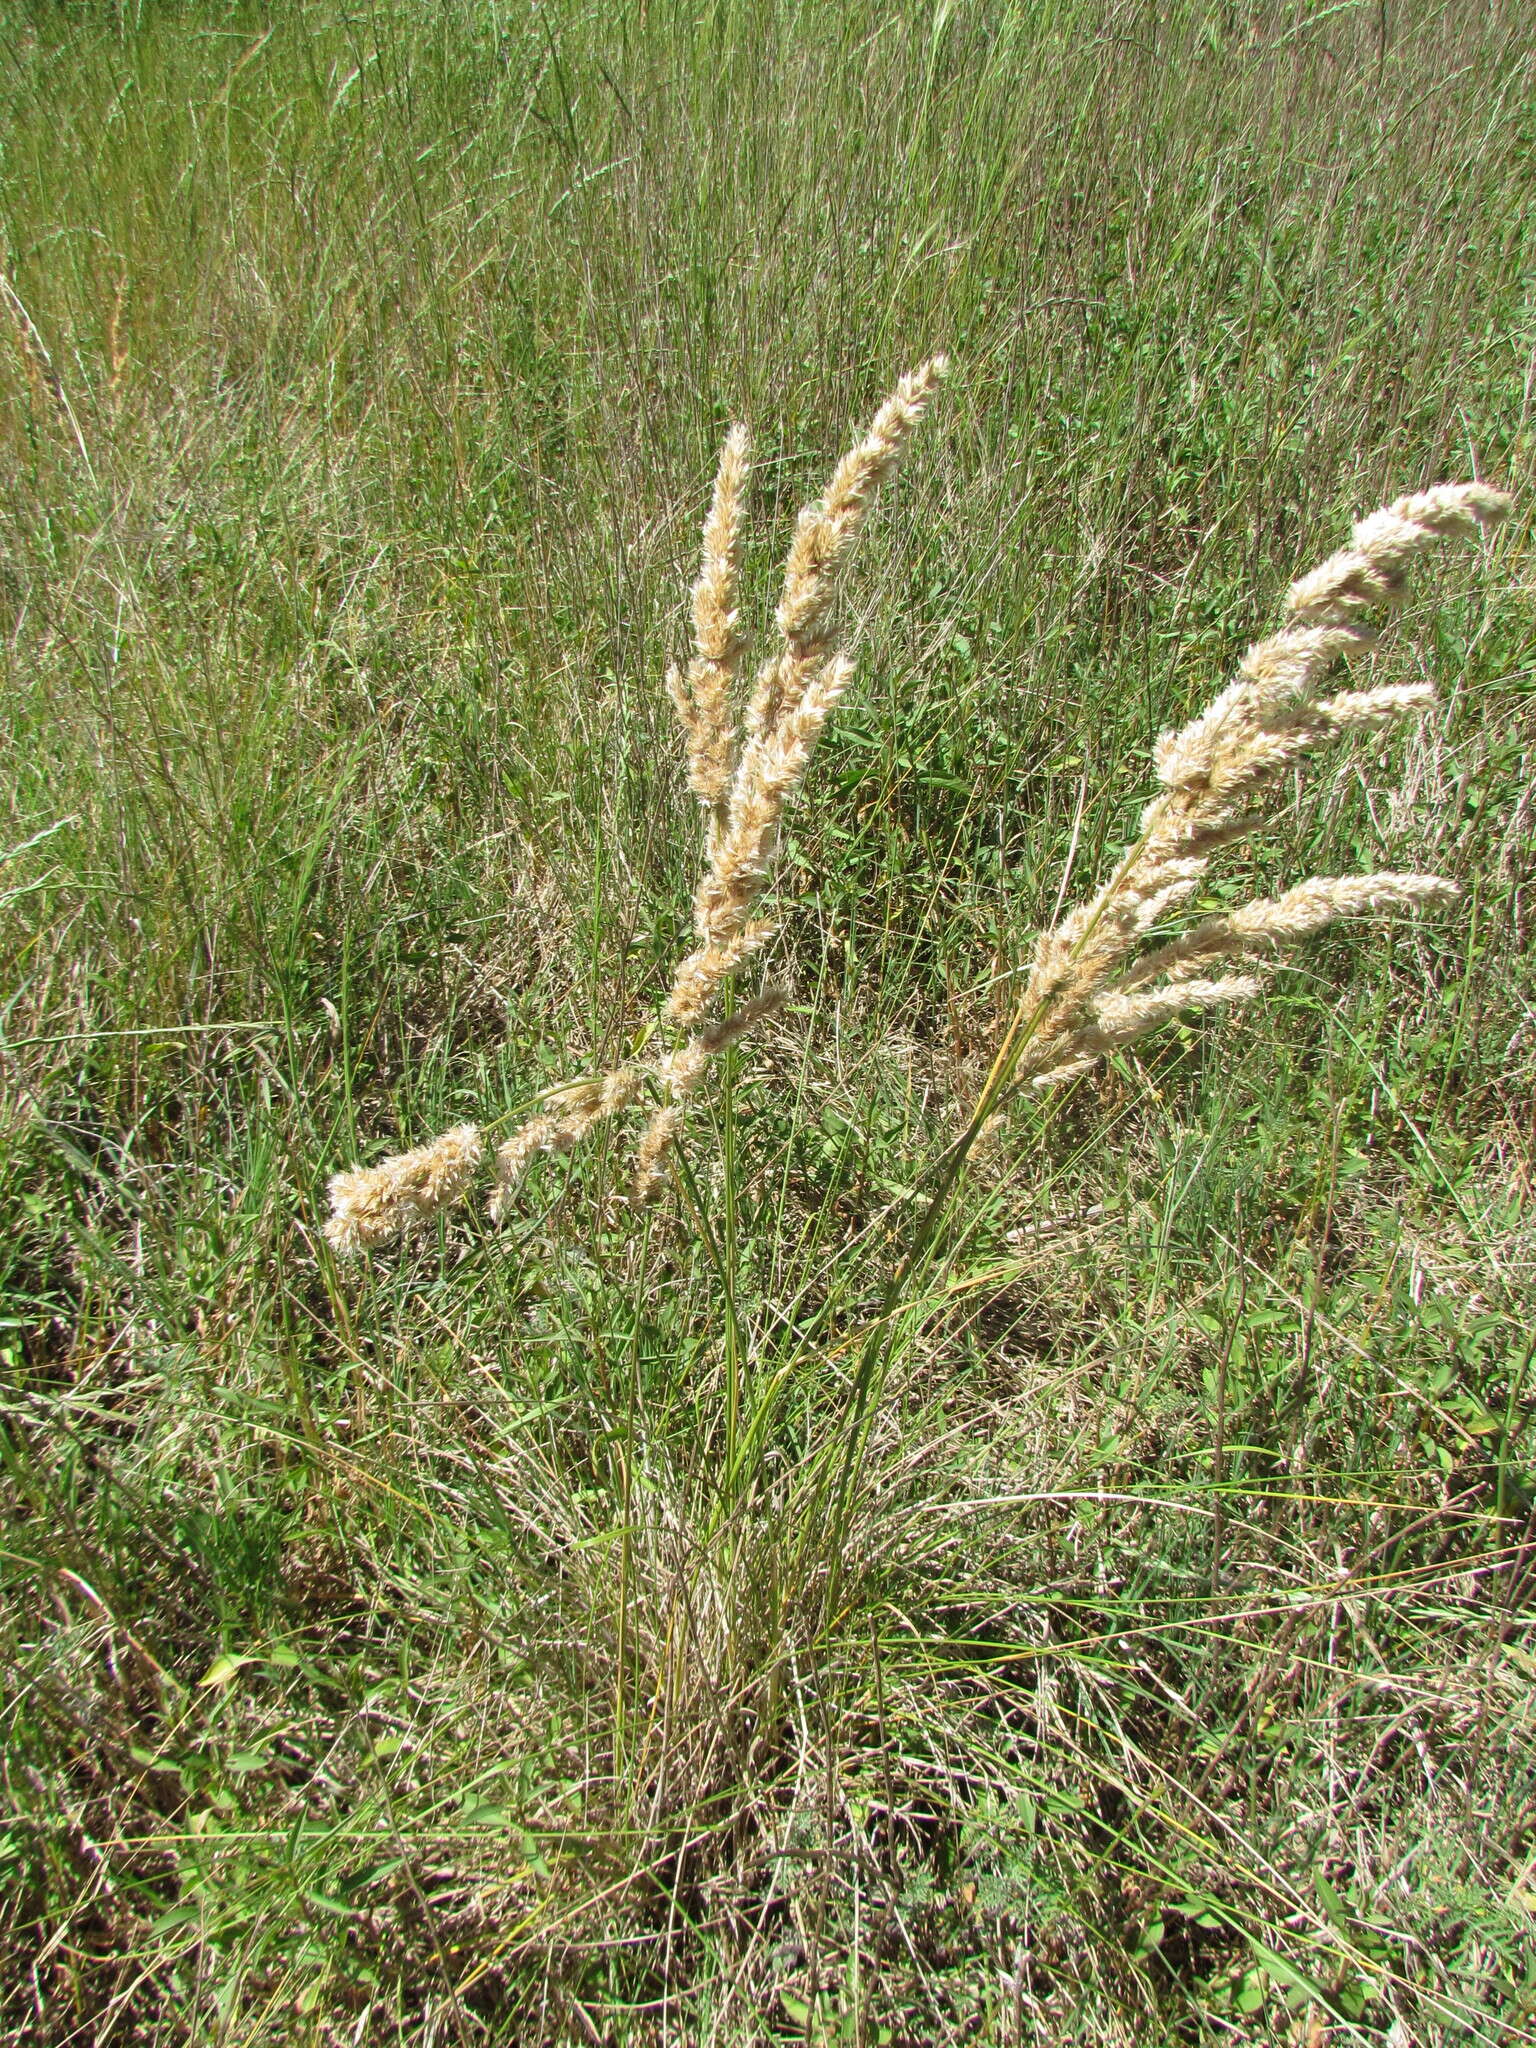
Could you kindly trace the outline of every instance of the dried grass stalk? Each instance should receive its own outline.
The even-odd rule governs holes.
[[[597,1079],[574,1083],[558,1093],[558,1110],[544,1113],[526,1122],[499,1147],[496,1157],[496,1184],[490,1200],[489,1212],[493,1221],[501,1221],[514,1189],[528,1165],[540,1152],[568,1152],[599,1123],[614,1117],[637,1100],[644,1086],[644,1070],[626,1065]]]
[[[695,653],[686,670],[670,668],[666,683],[685,738],[690,788],[701,804],[715,811],[725,804],[734,761],[735,739],[732,699],[744,641],[740,633],[737,605],[740,535],[749,446],[747,429],[739,424],[732,427],[723,446],[710,508],[704,527],[701,571],[692,591]]]
[[[935,357],[902,380],[878,411],[866,435],[838,464],[822,498],[799,515],[776,616],[781,645],[760,670],[739,745],[732,700],[743,646],[737,606],[741,517],[747,467],[747,431],[733,426],[723,448],[703,537],[701,570],[692,594],[695,651],[686,671],[672,668],[667,685],[684,736],[690,788],[706,811],[706,870],[696,893],[693,918],[700,943],[676,968],[664,1012],[666,1021],[693,1033],[682,1046],[656,1060],[649,1074],[663,1096],[638,1144],[634,1182],[636,1199],[650,1200],[663,1186],[665,1155],[682,1127],[682,1102],[698,1088],[712,1058],[783,1004],[783,995],[773,990],[738,1007],[729,1019],[704,1021],[731,978],[774,935],[774,925],[751,914],[769,874],[785,807],[799,788],[825,724],[853,677],[852,659],[833,645],[832,617],[839,579],[881,483],[891,474],[948,367],[944,357]],[[516,1180],[537,1152],[567,1149],[598,1116],[581,1125],[545,1115],[524,1126],[500,1148],[492,1215],[502,1214]]]
[[[681,1126],[683,1111],[678,1104],[666,1104],[656,1110],[650,1119],[636,1149],[631,1199],[638,1205],[646,1205],[658,1199],[665,1185],[665,1157]]]
[[[694,922],[700,945],[679,964],[665,1009],[668,1021],[687,1028],[702,1018],[730,975],[771,935],[772,927],[751,918],[752,907],[768,876],[785,806],[799,787],[827,718],[852,679],[852,660],[834,647],[833,612],[840,577],[881,485],[894,470],[949,366],[937,355],[903,378],[875,416],[865,437],[838,463],[821,500],[800,512],[775,617],[781,644],[759,671],[727,797],[708,838],[708,866],[695,895]]]
[[[385,1159],[378,1167],[338,1173],[329,1182],[332,1211],[324,1235],[338,1254],[350,1257],[426,1225],[433,1217],[462,1198],[471,1186],[484,1153],[481,1130],[468,1123],[415,1150]]]
[[[1374,643],[1361,613],[1399,601],[1413,560],[1443,537],[1485,531],[1507,515],[1509,500],[1486,485],[1465,482],[1404,497],[1356,525],[1350,545],[1291,586],[1281,629],[1249,650],[1236,677],[1202,714],[1158,741],[1155,757],[1161,792],[1144,809],[1137,841],[1104,887],[1039,937],[1016,1018],[983,1096],[982,1127],[995,1132],[997,1104],[1014,1084],[1059,1085],[1180,1014],[1249,1001],[1288,947],[1340,919],[1444,905],[1458,894],[1452,883],[1419,873],[1312,878],[1271,899],[1258,898],[1148,949],[1147,936],[1192,896],[1214,857],[1262,824],[1282,781],[1318,747],[1424,709],[1435,693],[1424,683],[1319,694],[1338,662]],[[651,1091],[655,1107],[635,1153],[635,1197],[645,1201],[662,1186],[666,1156],[712,1060],[784,1003],[774,988],[709,1022],[705,1018],[727,982],[773,933],[752,911],[768,877],[785,807],[800,786],[825,723],[852,679],[852,659],[834,645],[833,610],[839,578],[879,486],[895,467],[948,366],[937,356],[900,381],[863,438],[838,464],[822,498],[799,515],[776,615],[780,645],[760,669],[739,739],[733,703],[743,647],[738,614],[739,546],[748,457],[746,430],[733,426],[721,453],[692,600],[694,656],[667,680],[685,738],[690,788],[706,812],[706,869],[693,903],[697,945],[676,968],[663,1015],[691,1035],[654,1061],[571,1084],[499,1146],[491,1215],[502,1215],[523,1172],[539,1154],[564,1151]],[[466,1124],[421,1149],[333,1179],[327,1237],[339,1253],[358,1253],[422,1224],[465,1193],[484,1154],[481,1131]]]
[[[1195,720],[1158,740],[1155,757],[1162,792],[1143,811],[1138,840],[1105,886],[1039,939],[1007,1054],[1011,1076],[1043,1087],[1077,1077],[1113,1047],[1127,1045],[1181,1011],[1247,1000],[1262,984],[1256,972],[1210,981],[1206,971],[1226,961],[1267,966],[1291,944],[1341,918],[1443,905],[1458,894],[1453,883],[1418,874],[1312,878],[1273,900],[1258,899],[1143,953],[1144,936],[1193,894],[1216,852],[1239,841],[1262,823],[1283,778],[1320,747],[1352,732],[1378,727],[1435,701],[1428,685],[1390,686],[1320,698],[1322,684],[1342,659],[1374,644],[1361,611],[1400,601],[1411,561],[1445,536],[1485,531],[1506,516],[1510,500],[1482,483],[1448,484],[1399,500],[1355,525],[1351,544],[1291,586],[1280,631],[1251,648],[1232,683]]]

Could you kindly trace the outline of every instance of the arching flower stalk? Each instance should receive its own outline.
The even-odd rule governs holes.
[[[724,443],[703,535],[701,568],[691,594],[694,651],[686,667],[669,669],[666,686],[684,739],[689,786],[703,810],[706,868],[694,900],[695,948],[677,967],[663,1013],[666,1022],[691,1034],[681,1046],[644,1067],[630,1066],[572,1085],[500,1144],[490,1214],[501,1219],[525,1170],[542,1153],[568,1151],[597,1126],[633,1106],[649,1083],[658,1103],[636,1150],[635,1198],[649,1200],[663,1186],[665,1155],[681,1126],[684,1105],[721,1051],[783,1005],[776,989],[738,1006],[729,1017],[707,1017],[739,970],[773,936],[774,925],[751,915],[770,873],[783,812],[800,787],[825,724],[853,677],[852,659],[836,645],[834,609],[841,576],[880,486],[894,470],[948,367],[939,355],[900,380],[863,437],[839,462],[822,498],[799,514],[775,617],[779,644],[760,668],[739,735],[736,699],[744,642],[739,626],[740,541],[749,457],[747,429],[733,425]],[[333,1215],[326,1233],[337,1250],[351,1254],[381,1243],[421,1220],[406,1169],[454,1144],[456,1158],[476,1127],[466,1126],[430,1147],[332,1181]],[[473,1171],[443,1184],[441,1207],[465,1192]]]
[[[1103,1057],[1181,1014],[1249,1000],[1291,945],[1341,919],[1443,906],[1459,893],[1449,880],[1413,873],[1311,878],[1272,900],[1259,898],[1143,952],[1145,935],[1192,896],[1217,852],[1239,843],[1267,820],[1282,782],[1318,750],[1351,734],[1375,729],[1434,703],[1433,689],[1420,683],[1321,695],[1323,684],[1345,657],[1370,649],[1376,637],[1361,613],[1401,601],[1412,561],[1443,538],[1486,530],[1505,518],[1511,501],[1481,482],[1442,485],[1398,500],[1355,525],[1351,544],[1291,586],[1280,631],[1251,648],[1232,683],[1195,720],[1159,739],[1154,755],[1162,790],[1143,811],[1138,839],[1104,887],[1041,936],[1005,1048],[983,1094],[987,1114],[1017,1081],[1043,1088],[1079,1077]],[[1211,977],[1224,964],[1245,970]]]

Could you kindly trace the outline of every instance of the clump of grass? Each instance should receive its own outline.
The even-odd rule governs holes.
[[[784,1826],[783,1789],[797,1746],[788,1732],[808,1679],[843,1637],[843,1614],[877,1607],[906,1575],[913,1497],[922,1500],[923,1446],[877,1443],[875,1431],[896,1367],[948,1288],[941,1229],[968,1156],[1021,1090],[1061,1085],[1180,1015],[1248,1001],[1294,944],[1342,919],[1446,905],[1459,893],[1449,881],[1416,872],[1317,877],[1166,934],[1217,858],[1273,818],[1282,787],[1317,749],[1429,706],[1429,685],[1322,693],[1340,660],[1373,644],[1360,613],[1401,599],[1409,564],[1442,537],[1485,531],[1506,516],[1510,501],[1484,484],[1466,482],[1406,497],[1355,526],[1351,545],[1292,586],[1280,631],[1250,648],[1233,683],[1154,751],[1162,791],[1143,809],[1138,837],[1102,888],[1045,930],[965,1135],[940,1162],[936,1183],[874,1312],[847,1338],[855,1370],[800,1470],[787,1478],[768,1455],[784,1387],[826,1366],[804,1343],[753,1382],[739,1325],[739,1275],[699,1214],[722,1285],[726,1389],[720,1465],[706,1483],[629,1415],[646,1444],[648,1505],[626,1508],[622,1569],[611,1573],[601,1537],[537,1463],[511,1486],[568,1548],[584,1658],[626,1706],[601,1801],[613,1839],[633,1850],[622,1885],[639,1901],[663,1866],[676,1884],[705,1866],[745,1887],[762,1844]],[[639,1098],[648,1079],[664,1092],[640,1142],[636,1181],[653,1194],[685,1104],[713,1060],[783,1001],[773,988],[725,1014],[699,1021],[755,946],[751,908],[767,874],[778,823],[850,669],[829,628],[829,592],[877,483],[926,404],[939,372],[932,365],[904,381],[816,507],[802,514],[778,612],[782,646],[760,671],[739,747],[731,725],[741,643],[734,595],[746,437],[733,430],[721,458],[694,597],[695,657],[669,680],[704,821],[707,868],[694,900],[698,946],[676,972],[667,1015],[696,1027],[671,1053],[569,1086],[501,1148],[497,1208],[536,1152],[564,1150]],[[367,1173],[337,1177],[330,1235],[338,1250],[364,1249],[462,1195],[481,1145],[473,1126]],[[727,1224],[736,1200],[727,1166]]]
[[[975,1096],[1035,944],[1135,840],[1140,751],[1203,702],[1298,545],[1413,482],[1485,468],[1527,494],[1530,42],[1514,9],[918,8],[639,10],[369,7],[79,9],[21,0],[4,70],[4,270],[32,325],[0,307],[7,796],[3,911],[0,1742],[0,2039],[813,2043],[1525,2041],[1532,2019],[1531,1362],[1531,634],[1519,534],[1502,585],[1418,609],[1384,660],[1439,680],[1446,716],[1324,755],[1248,881],[1220,870],[1141,939],[1125,966],[1299,877],[1422,869],[1460,882],[1465,910],[1323,942],[1273,983],[1256,1026],[1149,1033],[1077,1083],[1016,1094],[1019,1141],[959,1180],[930,1281],[908,1270],[839,1513],[851,1402],[936,1121]],[[653,656],[681,586],[668,537],[734,418],[755,423],[753,491],[790,530],[860,363],[916,360],[950,335],[967,367],[904,497],[866,527],[859,680],[830,719],[776,864],[809,1013],[709,1066],[664,1163],[685,1227],[607,1201],[610,1162],[662,1101],[655,1030],[696,879]],[[306,1162],[357,1158],[359,1130],[416,1140],[626,1063],[643,1069],[633,1104],[519,1185],[509,1242],[451,1227],[345,1278],[314,1256]],[[509,1117],[592,1111],[586,1078]],[[1269,949],[1192,973],[1227,979],[1283,957]]]

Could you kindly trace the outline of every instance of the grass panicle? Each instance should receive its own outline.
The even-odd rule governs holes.
[[[669,668],[666,684],[684,735],[690,789],[718,820],[726,800],[734,762],[735,738],[733,698],[744,640],[740,632],[737,598],[740,569],[740,539],[749,456],[748,429],[738,423],[730,430],[722,450],[709,513],[704,527],[701,571],[691,593],[695,651],[687,669]]]
[[[852,660],[833,644],[833,613],[840,577],[882,482],[893,472],[948,369],[947,358],[937,355],[903,378],[875,416],[867,434],[837,465],[823,498],[799,514],[775,618],[782,645],[761,667],[745,718],[745,740],[734,763],[725,815],[710,831],[707,869],[694,898],[694,926],[700,945],[679,964],[665,1010],[670,1022],[687,1027],[703,1016],[727,979],[772,935],[772,927],[751,919],[752,908],[767,879],[785,806],[799,787],[825,723],[852,679]]]
[[[478,1126],[464,1123],[420,1148],[386,1158],[377,1167],[337,1173],[330,1181],[331,1214],[326,1225],[325,1235],[338,1255],[352,1256],[422,1227],[464,1197],[472,1185],[484,1155],[483,1136]]]
[[[1322,746],[1429,708],[1434,688],[1422,683],[1319,694],[1340,661],[1375,644],[1360,613],[1400,602],[1411,562],[1444,537],[1483,533],[1508,516],[1509,498],[1473,481],[1405,496],[1356,524],[1350,545],[1290,586],[1281,630],[1250,648],[1233,682],[1197,717],[1159,739],[1154,753],[1162,792],[1145,807],[1137,841],[1103,889],[1041,935],[1015,1019],[987,1084],[978,1131],[1015,1081],[1043,1089],[1082,1077],[1100,1060],[1183,1015],[1251,1001],[1287,947],[1343,919],[1446,906],[1459,892],[1449,880],[1415,873],[1312,878],[1274,899],[1258,898],[1145,951],[1143,940],[1195,893],[1216,854],[1238,844],[1262,824],[1283,779]],[[695,899],[695,929],[704,943],[678,965],[664,1013],[673,1024],[697,1024],[737,969],[775,930],[749,914],[768,877],[783,811],[800,786],[825,723],[852,679],[852,659],[829,640],[835,584],[879,485],[892,471],[948,365],[938,356],[902,380],[858,446],[840,461],[823,499],[800,514],[776,619],[784,645],[762,669],[738,750],[730,698],[742,646],[736,603],[746,432],[734,426],[722,450],[693,594],[696,652],[685,674],[674,668],[667,679],[687,745],[690,787],[706,810],[707,871]],[[664,1156],[711,1059],[783,1004],[771,990],[642,1068],[631,1065],[561,1090],[558,1108],[527,1121],[498,1148],[491,1218],[500,1220],[525,1169],[539,1153],[567,1151],[600,1123],[635,1104],[648,1081],[661,1095],[635,1155],[634,1196],[643,1202],[660,1192]],[[330,1242],[347,1255],[376,1247],[467,1193],[481,1153],[465,1146],[465,1129],[368,1172],[334,1177]],[[1205,969],[1240,961],[1249,971],[1210,978]]]
[[[1458,894],[1452,882],[1419,874],[1312,878],[1272,901],[1260,898],[1145,952],[1144,938],[1193,896],[1217,854],[1238,844],[1266,821],[1282,782],[1322,746],[1430,706],[1435,696],[1429,685],[1389,686],[1321,698],[1321,687],[1342,660],[1375,644],[1361,612],[1401,601],[1412,561],[1444,537],[1484,532],[1508,516],[1509,498],[1481,482],[1444,485],[1396,500],[1354,527],[1351,544],[1290,586],[1281,630],[1248,650],[1236,677],[1203,713],[1157,742],[1155,760],[1162,791],[1144,809],[1136,842],[1101,889],[1040,937],[1015,1019],[986,1091],[984,1115],[994,1114],[1001,1089],[1018,1079],[1043,1088],[1079,1077],[1111,1050],[1129,1045],[1184,1012],[1229,1006],[1253,998],[1283,948],[1343,918],[1443,906]],[[1230,960],[1244,962],[1251,971],[1211,980],[1203,970]]]
[[[489,1211],[493,1222],[499,1222],[506,1212],[514,1188],[531,1161],[541,1153],[567,1153],[598,1125],[629,1107],[640,1097],[644,1083],[643,1071],[632,1065],[618,1068],[596,1079],[576,1082],[556,1091],[557,1108],[526,1121],[497,1150],[495,1161],[496,1180]]]
[[[825,724],[853,678],[852,658],[834,646],[833,611],[840,578],[881,484],[892,474],[949,366],[937,355],[900,379],[860,442],[837,464],[823,498],[800,513],[775,617],[782,645],[761,669],[746,717],[747,740],[739,745],[733,700],[744,641],[739,629],[740,541],[749,447],[746,427],[732,426],[723,447],[703,532],[701,569],[691,595],[695,651],[685,671],[673,665],[665,680],[685,743],[689,787],[704,809],[707,868],[695,900],[695,931],[703,943],[678,965],[663,1013],[672,1026],[697,1027],[739,968],[771,939],[777,927],[750,914],[769,877],[784,809],[800,787]],[[681,1128],[681,1101],[695,1092],[711,1059],[783,1005],[783,993],[770,991],[692,1033],[685,1044],[643,1069],[631,1065],[560,1091],[558,1105],[525,1122],[497,1148],[490,1218],[501,1221],[523,1174],[539,1154],[569,1151],[587,1132],[635,1103],[648,1079],[663,1095],[639,1142],[633,1182],[636,1199],[649,1200],[661,1189],[663,1156]],[[366,1229],[356,1221],[359,1174],[342,1174],[331,1181],[333,1216],[327,1232],[335,1249],[350,1256],[389,1241],[415,1220],[407,1202],[372,1197]],[[473,1175],[466,1172],[438,1208],[468,1192]],[[447,1139],[405,1159],[434,1155]]]

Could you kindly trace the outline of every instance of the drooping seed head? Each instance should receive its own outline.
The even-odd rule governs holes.
[[[468,1124],[457,1127],[428,1145],[384,1159],[377,1167],[338,1173],[328,1182],[332,1213],[324,1229],[335,1252],[349,1258],[423,1225],[463,1197],[471,1184],[485,1152],[479,1127]]]

